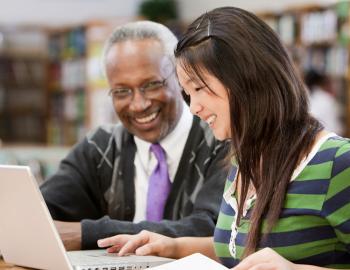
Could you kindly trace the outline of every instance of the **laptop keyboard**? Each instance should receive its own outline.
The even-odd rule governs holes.
[[[129,266],[125,266],[118,267],[112,266],[110,267],[90,267],[86,268],[82,267],[77,267],[74,269],[79,270],[133,270],[146,269],[150,267],[148,266],[145,268],[141,267],[143,266],[138,267],[134,266],[135,267]]]
[[[125,256],[121,257],[116,254],[112,254],[108,253],[104,250],[92,250],[90,251],[86,250],[84,251],[75,251],[67,252],[68,257],[72,265],[75,270],[140,270],[147,269],[153,267],[172,261],[172,259],[170,259],[152,256],[137,256],[133,255]]]
[[[135,266],[136,267],[129,266],[123,267],[125,266],[117,267],[111,266],[113,267],[101,267],[103,268],[98,267],[90,268],[92,267],[86,268],[81,267],[83,268],[77,268],[75,269],[84,270],[136,270],[150,268],[147,266],[146,268],[142,268],[142,266],[139,267],[139,268]]]

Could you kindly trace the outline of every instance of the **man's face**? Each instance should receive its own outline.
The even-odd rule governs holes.
[[[182,98],[179,86],[176,80],[174,69],[174,65],[167,56],[164,55],[162,46],[157,40],[151,39],[144,40],[130,40],[121,42],[113,45],[108,52],[107,57],[106,69],[107,77],[110,87],[112,93],[124,93],[126,89],[131,89],[130,95],[125,97],[112,94],[113,102],[116,113],[124,126],[131,133],[143,140],[153,143],[161,140],[174,129],[178,121],[182,111]],[[161,85],[153,89],[152,85]]]

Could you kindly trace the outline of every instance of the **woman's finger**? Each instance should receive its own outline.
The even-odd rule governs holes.
[[[135,253],[135,250],[140,247],[144,245],[149,242],[149,236],[150,236],[148,232],[142,232],[138,234],[131,237],[123,246],[120,250],[119,253],[120,256],[122,256],[128,253]]]
[[[161,243],[159,241],[155,241],[157,242],[150,243],[142,246],[136,249],[135,254],[138,255],[144,256],[147,255],[155,255],[162,256],[162,254],[160,254],[162,249],[161,247],[162,247]]]
[[[99,239],[97,242],[98,247],[103,248],[113,246],[122,246],[129,241],[129,239],[133,236],[129,235],[117,235],[115,236],[114,236],[102,239]]]
[[[108,248],[105,250],[109,253],[118,253],[121,247],[122,246],[113,246]]]

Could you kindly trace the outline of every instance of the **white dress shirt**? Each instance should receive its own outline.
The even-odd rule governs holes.
[[[145,220],[146,216],[147,198],[147,194],[149,182],[149,178],[157,164],[157,160],[153,153],[150,150],[151,143],[142,140],[135,136],[136,150],[134,163],[135,167],[135,211],[134,222],[139,222]],[[166,156],[170,181],[173,183],[183,151],[186,142],[193,122],[193,116],[191,113],[187,104],[183,101],[183,111],[178,123],[172,132],[167,135],[164,139],[159,142],[165,152]]]

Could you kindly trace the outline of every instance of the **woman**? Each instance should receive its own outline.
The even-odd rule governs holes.
[[[190,110],[209,124],[216,138],[223,140],[230,139],[232,147],[232,170],[228,177],[214,238],[171,238],[145,231],[135,236],[121,235],[98,241],[100,247],[112,246],[107,251],[123,254],[134,251],[138,254],[155,254],[168,257],[179,258],[198,251],[213,258],[219,258],[224,265],[232,267],[241,262],[235,269],[318,269],[314,266],[338,268],[350,268],[350,142],[324,130],[320,123],[308,114],[307,92],[283,46],[273,31],[253,14],[234,7],[223,7],[204,14],[192,23],[176,47],[177,75],[185,93],[190,97]]]

